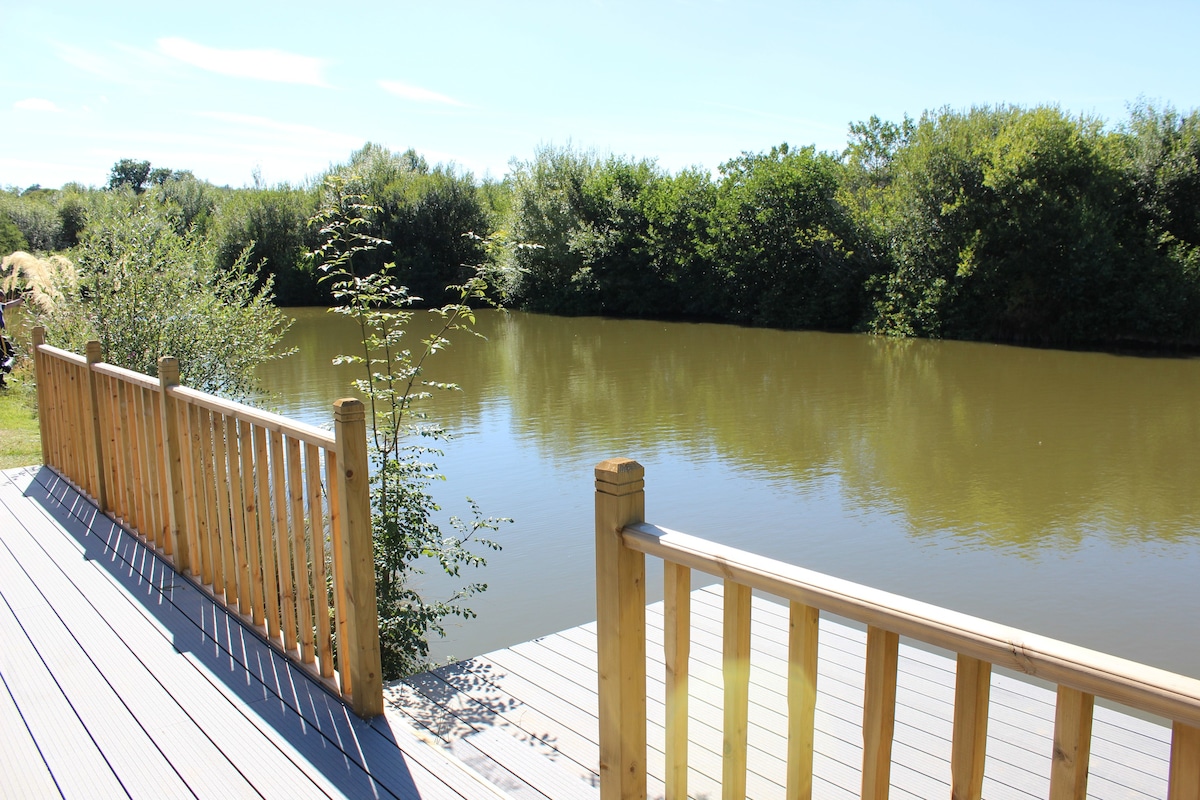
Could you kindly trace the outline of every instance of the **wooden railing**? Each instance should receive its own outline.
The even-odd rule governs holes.
[[[746,793],[751,591],[760,590],[790,601],[786,797],[811,798],[819,613],[824,611],[867,624],[863,727],[862,798],[886,798],[889,792],[899,639],[902,635],[958,654],[949,781],[954,800],[976,800],[982,793],[992,664],[1004,666],[1057,684],[1057,704],[1051,754],[1050,799],[1081,800],[1086,796],[1094,697],[1102,697],[1173,721],[1168,798],[1200,799],[1200,681],[922,603],[644,523],[644,470],[635,460],[612,459],[596,466],[596,525],[601,799],[646,798],[646,711],[645,554],[662,558],[665,564],[664,603],[666,682],[665,784],[667,800],[686,799],[690,574],[693,569],[724,578],[724,731],[722,785],[725,800],[742,800]]]
[[[43,462],[91,497],[100,510],[140,536],[231,611],[236,612],[274,646],[341,694],[361,717],[382,714],[383,699],[368,486],[365,416],[362,402],[350,398],[334,403],[334,433],[178,385],[179,371],[175,358],[160,358],[158,379],[100,362],[100,343],[89,342],[86,358],[45,344],[41,328],[33,331]]]

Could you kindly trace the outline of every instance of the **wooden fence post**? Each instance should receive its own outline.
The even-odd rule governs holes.
[[[338,474],[331,479],[339,481],[338,496],[342,524],[341,549],[342,585],[335,593],[347,606],[338,610],[340,618],[344,613],[346,650],[338,657],[348,659],[352,708],[359,717],[369,718],[383,713],[382,675],[371,520],[365,415],[363,403],[356,399],[340,399],[334,403],[335,433],[338,456]]]
[[[645,555],[625,547],[621,535],[622,527],[644,520],[644,468],[631,459],[609,459],[595,467],[595,503],[596,537],[600,780],[601,800],[644,800],[647,794],[646,770],[647,723],[646,714]]]
[[[168,389],[179,385],[179,364],[175,357],[165,356],[158,359],[158,370],[160,386],[163,441],[162,463],[166,471],[166,486],[169,496],[164,498],[168,513],[167,526],[168,545],[174,556],[176,569],[183,574],[193,572],[190,562],[190,544],[185,527],[187,518],[184,502],[182,447],[179,434],[179,422],[178,403]]]
[[[50,465],[50,453],[48,433],[48,390],[47,381],[49,380],[48,371],[45,366],[43,357],[38,349],[45,344],[45,326],[36,326],[32,331],[33,352],[34,362],[38,418],[43,464]]]
[[[97,378],[92,366],[102,360],[101,342],[92,340],[86,343],[86,356],[88,364],[88,385],[90,409],[90,422],[92,433],[91,442],[94,454],[94,472],[92,478],[96,493],[95,499],[101,513],[108,512],[106,473],[106,465],[103,442],[104,436],[101,426],[101,419]]]

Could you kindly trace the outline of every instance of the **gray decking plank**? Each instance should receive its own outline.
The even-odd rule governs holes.
[[[4,744],[0,748],[0,797],[13,798],[47,798],[61,795],[52,775],[8,688],[2,672],[0,672],[0,731],[4,731]],[[9,613],[9,608],[4,608],[0,613]]]
[[[0,672],[28,731],[36,742],[43,759],[63,795],[70,798],[108,798],[128,796],[95,742],[44,664],[7,603],[0,601],[0,640],[5,644],[0,649]]]
[[[333,789],[353,796],[382,792],[408,798],[450,798],[490,796],[496,791],[460,764],[416,737],[408,726],[392,727],[384,716],[367,723],[351,714],[344,704],[311,681],[308,675],[243,627],[238,620],[148,552],[134,538],[110,524],[101,537],[109,548],[101,556],[109,561],[110,576],[124,576],[127,588],[145,597],[154,613],[147,616],[166,635],[169,628],[176,647],[205,671],[221,676],[216,685],[227,694],[235,693],[289,740],[306,742],[304,751],[320,772],[337,783]],[[71,495],[57,486],[42,490],[71,504]],[[72,508],[86,516],[92,507],[73,503]]]
[[[85,597],[104,597],[103,610],[95,608],[104,626],[120,639],[134,645],[145,670],[184,711],[187,717],[215,744],[238,771],[266,797],[283,792],[299,797],[327,797],[341,793],[310,765],[313,755],[320,759],[320,753],[298,751],[271,725],[255,721],[260,716],[286,730],[286,720],[271,720],[270,705],[249,706],[267,697],[263,690],[256,691],[235,671],[224,680],[241,683],[241,695],[232,691],[209,668],[181,656],[190,643],[158,626],[133,596],[150,594],[144,583],[129,584],[131,570],[119,570],[127,580],[122,584],[112,572],[98,567],[107,553],[99,549],[100,539],[92,538],[98,545],[87,550],[92,561],[69,557],[70,548],[64,550],[62,527],[49,517],[27,518],[28,527],[42,536],[40,543],[53,551],[54,560],[64,578],[79,586]],[[219,796],[221,787],[203,784],[197,790]],[[113,591],[124,584],[126,591]],[[0,497],[7,496],[0,486]]]
[[[544,800],[555,796],[546,794],[529,781],[537,782],[537,775],[527,775],[521,763],[511,764],[496,755],[495,748],[488,748],[488,742],[477,743],[463,733],[462,721],[450,711],[428,700],[416,689],[403,681],[397,681],[385,686],[385,701],[398,713],[403,714],[441,740],[455,756],[510,795],[521,800]]]

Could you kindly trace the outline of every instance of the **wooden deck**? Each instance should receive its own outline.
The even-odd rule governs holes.
[[[362,723],[341,701],[277,653],[144,546],[105,517],[46,468],[0,472],[0,798],[131,798],[214,797],[489,798],[503,795],[405,724],[392,726],[389,716]]]
[[[45,468],[0,473],[0,797],[218,797],[597,798],[596,626],[586,625],[406,679],[386,687],[387,713],[368,724],[223,609]],[[943,655],[901,645],[892,798],[947,798],[955,663]],[[858,797],[860,777],[864,632],[822,618],[815,766],[817,798]],[[1055,694],[998,672],[993,675],[985,797],[999,798],[1047,797]],[[755,798],[783,797],[787,619],[784,606],[756,598],[753,623],[749,795]],[[718,798],[721,769],[720,585],[693,592],[689,785],[693,798]],[[1095,709],[1089,798],[1165,798],[1169,729],[1104,708]],[[663,790],[662,608],[655,605],[649,614],[651,797]]]
[[[449,666],[387,686],[388,700],[441,739],[447,748],[517,798],[597,798],[596,630],[593,623]],[[901,644],[891,798],[950,798],[949,774],[955,665],[949,657]],[[819,662],[814,798],[858,798],[861,786],[863,676],[866,632],[823,618]],[[1000,673],[993,674],[985,798],[1044,798],[1048,796],[1055,700],[1055,692]],[[756,597],[754,605],[748,794],[754,798],[784,798],[786,707],[787,608]],[[1099,706],[1095,712],[1088,797],[1107,800],[1166,797],[1170,729]],[[689,794],[695,798],[720,798],[722,701],[720,665],[721,585],[693,592]],[[664,703],[661,603],[648,613],[650,796],[663,794]]]

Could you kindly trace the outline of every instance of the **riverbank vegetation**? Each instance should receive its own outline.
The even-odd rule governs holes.
[[[1115,126],[1054,107],[943,109],[893,122],[873,118],[850,125],[847,147],[838,154],[782,144],[765,152],[738,154],[712,172],[700,167],[669,173],[649,159],[544,145],[501,180],[480,183],[452,165],[430,165],[418,154],[368,145],[307,186],[214,187],[190,174],[129,160],[118,162],[105,189],[71,186],[0,193],[0,245],[50,252],[73,249],[112,213],[113,197],[157,210],[180,234],[210,242],[216,269],[236,272],[244,263],[259,288],[271,280],[280,305],[328,305],[332,298],[303,254],[316,246],[316,233],[306,226],[328,175],[359,174],[379,212],[369,220],[370,235],[387,244],[356,256],[356,270],[367,275],[393,262],[397,279],[429,307],[451,302],[443,287],[463,282],[462,265],[488,262],[480,241],[491,235],[542,246],[504,252],[513,276],[503,288],[514,307],[549,313],[722,321],[740,324],[1053,345],[1196,347],[1200,342],[1200,115],[1141,103]]]

